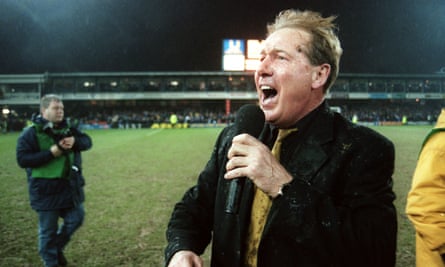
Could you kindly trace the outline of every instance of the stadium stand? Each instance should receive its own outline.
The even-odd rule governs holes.
[[[168,127],[170,114],[175,113],[178,117],[178,127],[204,127],[224,125],[233,121],[235,111],[243,104],[256,102],[256,95],[252,72],[220,72],[118,72],[60,73],[0,75],[0,106],[2,110],[1,123],[2,131],[14,131],[21,130],[34,113],[38,111],[39,98],[44,94],[54,93],[62,96],[68,114],[85,128],[129,128]],[[365,124],[417,124],[434,122],[441,109],[445,95],[445,75],[441,73],[424,75],[390,74],[353,74],[341,73],[327,96],[329,104],[339,110],[350,119]]]

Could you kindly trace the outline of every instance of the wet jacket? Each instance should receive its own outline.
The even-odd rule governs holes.
[[[258,255],[258,267],[315,266],[323,267],[332,266],[377,266],[382,267],[395,266],[397,226],[396,212],[393,203],[395,196],[392,189],[392,176],[394,168],[394,146],[389,140],[372,130],[353,124],[337,113],[331,112],[325,103],[309,115],[303,127],[283,140],[281,155],[281,163],[293,177],[293,181],[283,189],[283,195],[274,199],[260,241]],[[191,250],[198,254],[202,254],[208,243],[212,242],[211,266],[216,267],[232,267],[243,266],[246,235],[249,222],[253,195],[253,183],[248,179],[244,179],[243,190],[238,214],[228,214],[224,212],[229,182],[224,177],[227,151],[236,132],[232,125],[223,130],[216,142],[211,158],[200,175],[196,186],[192,187],[175,207],[166,233],[168,242],[165,252],[166,264],[177,250]],[[276,137],[267,123],[260,138],[271,148]]]
[[[46,166],[50,166],[52,161],[57,160],[48,149],[41,149],[39,145],[37,134],[48,121],[39,116],[33,120],[34,125],[29,127],[24,130],[18,139],[16,150],[16,158],[19,166],[26,169],[26,174],[28,181],[28,187],[31,207],[36,210],[50,210],[73,207],[83,202],[85,197],[83,189],[85,182],[82,172],[82,163],[81,152],[90,149],[92,145],[92,141],[90,137],[76,128],[69,126],[65,121],[61,124],[67,131],[68,135],[73,135],[75,139],[75,143],[71,151],[66,151],[61,157],[73,158],[69,161],[71,166],[67,166],[64,174],[59,177],[32,177],[33,169],[40,169]],[[44,134],[52,135],[46,127]],[[54,144],[57,142],[57,137],[52,136]]]
[[[445,267],[445,262],[441,257],[441,253],[445,260],[445,108],[439,116],[436,126],[426,137],[414,172],[411,189],[408,194],[406,212],[416,231],[416,266],[420,267],[425,266]]]

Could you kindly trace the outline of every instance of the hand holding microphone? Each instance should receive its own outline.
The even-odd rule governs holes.
[[[255,105],[244,105],[238,110],[237,115],[235,119],[235,123],[236,131],[237,135],[245,133],[257,138],[259,137],[262,130],[264,126],[265,118],[263,111],[259,107]],[[230,213],[238,213],[239,200],[242,193],[242,180],[245,180],[240,178],[234,179],[231,180],[225,208],[225,212]],[[229,158],[228,165],[230,165],[231,158]],[[230,168],[228,171],[231,172]]]
[[[271,197],[274,198],[280,194],[282,186],[290,182],[293,178],[272,154],[269,148],[257,139],[264,125],[264,114],[259,107],[251,105],[241,107],[236,119],[236,126],[240,134],[235,136],[232,141],[232,145],[228,152],[228,161],[226,165],[227,171],[225,175],[225,179],[232,179],[227,197],[225,209],[226,213],[237,213],[241,194],[242,194],[242,181],[246,178],[250,179],[258,188]],[[258,109],[262,115],[257,115]],[[261,129],[254,128],[261,126]]]

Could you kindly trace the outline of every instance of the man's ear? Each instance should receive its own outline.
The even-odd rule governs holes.
[[[312,88],[317,88],[324,87],[329,76],[331,69],[330,65],[326,63],[319,66],[314,67],[314,69],[312,75]]]

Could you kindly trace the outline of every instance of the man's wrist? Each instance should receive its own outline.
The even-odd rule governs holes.
[[[63,154],[63,150],[60,148],[58,144],[53,144],[55,145],[51,146],[50,151],[54,157],[58,157],[62,155]]]
[[[286,187],[289,186],[290,182],[289,183],[285,183],[280,186],[276,195],[275,198],[278,197],[282,196],[284,193]]]
[[[62,151],[66,151],[65,150],[59,143],[56,143],[57,148]]]

